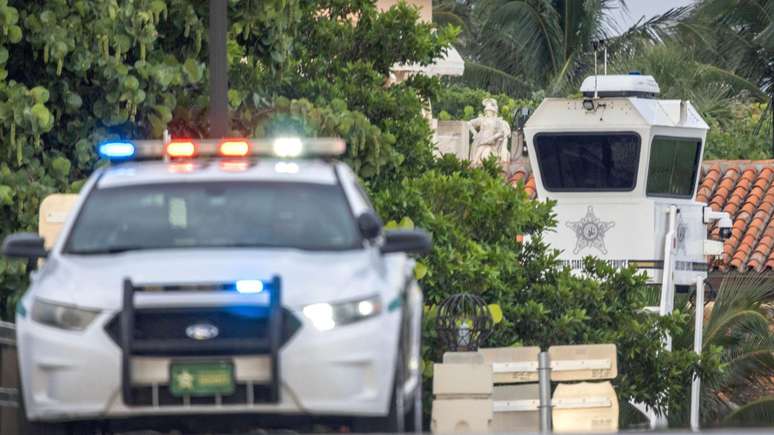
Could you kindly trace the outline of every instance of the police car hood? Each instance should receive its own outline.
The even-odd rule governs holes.
[[[85,256],[67,255],[51,259],[41,270],[35,284],[37,297],[78,306],[118,310],[122,306],[123,280],[129,278],[135,285],[173,285],[227,283],[247,279],[268,281],[274,276],[280,276],[282,284],[282,304],[291,308],[299,308],[310,303],[339,301],[368,296],[400,288],[404,283],[408,264],[406,255],[382,255],[375,249],[364,249],[330,252],[323,252],[277,249],[248,250],[247,249],[194,251],[178,250],[152,251],[137,251],[101,256]]]

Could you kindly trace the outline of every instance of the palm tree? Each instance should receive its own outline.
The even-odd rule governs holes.
[[[612,50],[633,51],[637,46],[636,41],[659,41],[668,36],[672,27],[686,12],[687,8],[674,9],[654,19],[639,22],[619,35],[617,25],[610,14],[613,10],[626,7],[625,0],[483,0],[458,3],[454,0],[444,0],[435,3],[439,22],[455,23],[463,28],[464,46],[462,51],[467,60],[464,81],[473,86],[488,88],[493,91],[508,91],[504,89],[493,89],[492,82],[495,78],[514,87],[529,86],[532,90],[543,89],[552,95],[565,92],[593,68],[591,55],[595,41],[606,41]]]
[[[662,98],[689,100],[694,104],[705,119],[715,120],[721,125],[725,125],[734,119],[733,111],[735,103],[748,103],[752,101],[765,101],[765,95],[756,83],[716,65],[705,63],[702,58],[693,51],[673,40],[639,49],[632,55],[626,52],[616,53],[612,56],[610,70],[615,73],[625,73],[631,71],[642,71],[654,76],[658,80]]]
[[[774,122],[774,106],[771,101],[774,97],[774,1],[764,0],[729,1],[725,0],[699,0],[689,16],[678,26],[676,37],[681,45],[688,47],[707,63],[715,65],[755,83],[762,93],[768,96],[768,107]]]
[[[433,7],[433,21],[439,25],[453,25],[460,29],[460,35],[455,45],[465,60],[465,71],[461,81],[474,87],[521,97],[527,97],[537,88],[535,84],[520,76],[515,75],[500,69],[496,66],[482,64],[478,60],[478,53],[481,47],[481,43],[478,39],[480,32],[480,25],[476,11],[480,3],[475,0],[436,0]]]
[[[701,412],[704,425],[761,425],[774,423],[774,385],[771,380],[774,375],[774,334],[770,331],[772,316],[770,303],[774,300],[774,284],[769,276],[749,274],[724,280],[721,285],[704,326],[703,352],[707,355],[721,349],[721,360],[725,368],[720,376],[714,379],[705,379],[702,386]]]

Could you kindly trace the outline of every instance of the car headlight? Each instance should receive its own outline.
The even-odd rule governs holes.
[[[306,306],[302,310],[305,317],[310,320],[315,327],[321,331],[326,331],[334,328],[334,327],[348,324],[376,316],[380,313],[382,308],[379,296],[374,296],[365,299],[332,304],[326,303],[319,303]]]
[[[36,322],[63,329],[77,331],[84,330],[99,314],[99,310],[89,310],[36,299],[33,303],[31,313],[31,319]]]

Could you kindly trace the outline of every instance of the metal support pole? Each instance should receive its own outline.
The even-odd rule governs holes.
[[[598,83],[597,62],[597,54],[596,43],[594,43],[594,94],[593,98],[596,99],[598,98]]]
[[[704,277],[701,276],[696,278],[695,316],[694,351],[701,356],[703,345],[703,330],[704,308]],[[693,379],[691,393],[690,424],[693,431],[700,431],[700,407],[701,381],[698,375],[695,375]]]
[[[677,225],[677,215],[679,211],[675,206],[671,206],[668,210],[667,224],[668,226],[664,241],[664,268],[662,274],[662,284],[659,311],[659,315],[663,316],[671,314],[673,310],[675,293],[673,272],[675,268],[675,260],[674,256],[675,252],[676,235]],[[664,344],[667,351],[671,351],[672,347],[672,336],[667,336]]]
[[[549,356],[548,352],[540,352],[538,365],[539,383],[539,402],[540,425],[541,433],[552,433],[552,422],[551,385],[550,378],[551,372]]]
[[[417,392],[414,399],[414,434],[421,435],[423,432],[423,417],[422,394],[422,386],[421,381],[417,387]]]
[[[210,84],[209,119],[211,138],[222,138],[227,135],[229,128],[229,112],[227,96],[228,84],[227,41],[228,20],[227,15],[228,0],[209,0],[209,10],[208,45]]]

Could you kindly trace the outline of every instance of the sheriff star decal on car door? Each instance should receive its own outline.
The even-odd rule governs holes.
[[[566,222],[566,226],[575,232],[577,239],[575,248],[573,253],[577,254],[582,250],[589,247],[598,249],[602,254],[607,254],[607,250],[604,241],[605,233],[611,228],[615,226],[615,222],[604,222],[595,216],[592,206],[588,206],[586,215],[578,221],[570,222]]]

